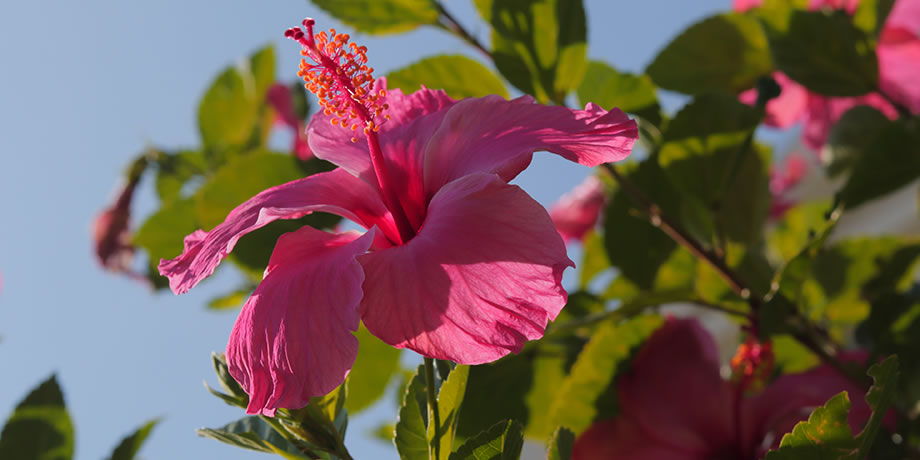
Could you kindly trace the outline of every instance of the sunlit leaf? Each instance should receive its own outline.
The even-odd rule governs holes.
[[[498,423],[475,437],[468,440],[455,452],[450,455],[449,460],[519,460],[523,446],[523,427],[517,421],[504,421]]]
[[[349,374],[349,378],[347,382],[348,398],[346,404],[346,408],[350,414],[354,414],[368,407],[382,397],[390,381],[399,369],[400,350],[389,345],[374,336],[362,325],[356,334],[360,344],[357,358]]]
[[[399,418],[396,426],[394,442],[402,460],[428,460],[428,442],[427,438],[428,416],[424,368],[419,366],[418,371],[412,379],[406,389],[401,407],[399,411]]]
[[[447,94],[456,99],[471,97],[480,97],[496,93],[508,99],[508,93],[502,80],[489,69],[478,62],[462,55],[441,55],[422,59],[406,67],[387,74],[387,88],[400,88],[406,93],[417,91],[422,85],[434,89],[443,89]]]
[[[375,34],[383,34],[404,32],[425,24],[435,24],[438,19],[438,12],[431,0],[311,0],[313,4],[320,8],[349,26],[360,32]]]
[[[289,460],[296,460],[309,458],[293,444],[282,436],[258,416],[248,416],[217,429],[205,428],[199,429],[195,432],[200,436],[217,440],[233,446],[260,452],[277,454]]]
[[[580,105],[584,106],[588,103],[592,102],[608,110],[616,107],[626,112],[643,118],[656,125],[661,124],[661,115],[655,85],[647,75],[639,76],[618,71],[606,63],[598,61],[590,61],[583,79],[577,90]]]

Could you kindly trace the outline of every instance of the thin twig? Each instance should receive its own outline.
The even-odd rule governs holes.
[[[462,26],[446,9],[440,2],[436,1],[434,3],[442,21],[437,24],[451,32],[474,47],[490,59],[493,59],[490,51]]]

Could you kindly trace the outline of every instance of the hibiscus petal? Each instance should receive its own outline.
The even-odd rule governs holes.
[[[779,96],[768,101],[766,108],[766,116],[764,121],[767,125],[779,128],[787,128],[797,122],[805,115],[808,99],[808,91],[803,87],[789,78],[781,72],[774,72],[772,76],[781,89]],[[755,105],[758,92],[756,88],[742,92],[739,96],[740,101],[749,105]]]
[[[373,228],[362,236],[356,233],[331,234],[305,226],[295,232],[285,234],[278,240],[264,278],[243,308],[232,330],[226,352],[229,371],[251,398],[246,413],[273,416],[277,408],[299,408],[305,406],[311,397],[327,394],[344,381],[357,355],[358,341],[350,332],[357,330],[359,322],[358,309],[362,294],[363,270],[354,257],[367,251],[373,242]]]
[[[690,452],[707,452],[719,446],[730,445],[735,440],[732,419],[734,405],[733,392],[729,383],[722,380],[719,370],[718,351],[712,337],[694,319],[675,319],[671,318],[649,338],[632,362],[630,372],[620,379],[618,387],[622,414],[635,420],[648,433],[654,434],[659,443],[668,444]]]
[[[312,117],[307,127],[307,132],[310,147],[316,156],[333,163],[376,186],[376,182],[365,137],[361,130],[353,131],[331,123],[331,119],[337,117],[319,112]],[[398,89],[388,91],[383,101],[390,107],[383,113],[391,117],[383,123],[378,134],[382,144],[386,144],[388,138],[395,137],[388,132],[400,133],[415,120],[428,114],[435,113],[455,103],[443,90],[422,89],[407,95]],[[375,83],[374,91],[386,90],[386,78],[380,78]],[[357,137],[359,142],[351,142],[351,137]],[[385,145],[384,152],[388,153]]]
[[[399,348],[409,348],[427,356],[467,364],[490,362],[512,352],[518,352],[525,342],[543,336],[548,321],[554,319],[566,302],[566,294],[561,285],[562,271],[573,264],[566,255],[565,248],[545,209],[518,187],[507,184],[494,174],[474,174],[449,183],[430,202],[427,216],[418,234],[404,245],[359,256],[366,273],[365,293],[361,308],[362,318],[369,330],[384,341]]]
[[[877,50],[880,72],[880,88],[887,95],[909,109],[914,114],[920,113],[920,86],[917,82],[920,77],[920,39],[915,35],[909,34],[901,29],[886,29]]]
[[[537,151],[546,150],[583,165],[594,166],[602,163],[620,160],[628,156],[638,135],[636,123],[618,109],[606,111],[589,102],[585,110],[574,110],[563,107],[535,104],[531,97],[526,96],[510,101],[498,96],[464,99],[449,108],[441,126],[428,143],[424,157],[425,189],[429,196],[451,181],[471,173],[480,172],[490,173],[503,172],[502,176],[509,179],[519,171],[508,170],[508,165],[521,163],[521,157]]]
[[[595,423],[577,438],[574,444],[571,456],[572,460],[695,460],[704,458],[692,452],[683,451],[677,448],[663,444],[646,435],[640,426],[633,421],[624,417],[620,417]]]
[[[553,205],[550,210],[550,215],[558,231],[564,240],[581,240],[591,230],[596,226],[600,214],[606,203],[606,192],[603,184],[597,177],[592,175],[587,178]]]
[[[878,94],[873,93],[863,96],[849,98],[827,97],[811,93],[808,96],[807,112],[804,123],[803,138],[805,144],[814,149],[819,151],[824,144],[831,129],[844,113],[855,106],[866,105],[876,108],[890,119],[896,119],[898,115],[896,109]]]
[[[223,258],[230,252],[241,237],[278,219],[295,219],[316,211],[333,213],[349,219],[367,228],[376,225],[387,235],[398,235],[392,216],[386,208],[377,192],[344,170],[339,169],[314,175],[265,190],[237,207],[229,213],[225,221],[208,232],[198,231],[186,237],[184,252],[172,260],[160,260],[159,273],[169,278],[171,289],[179,295],[186,292],[212,273]]]

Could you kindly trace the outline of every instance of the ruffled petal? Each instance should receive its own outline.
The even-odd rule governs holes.
[[[633,421],[624,417],[601,421],[594,424],[577,438],[574,444],[571,456],[572,460],[700,460],[708,457],[703,457],[695,453],[684,451],[678,448],[660,443],[646,435],[640,426]]]
[[[849,98],[827,97],[811,93],[808,97],[807,113],[804,121],[803,138],[805,144],[811,148],[819,151],[824,144],[833,126],[846,111],[856,106],[863,105],[874,107],[890,119],[896,119],[898,115],[896,109],[881,96],[873,93],[863,96]]]
[[[312,117],[307,127],[310,148],[317,157],[331,162],[372,184],[377,185],[365,137],[360,129],[352,131],[330,123],[335,116],[319,112]],[[389,91],[383,100],[389,107],[384,113],[391,118],[382,124],[378,133],[385,155],[389,154],[386,144],[393,138],[400,138],[408,134],[405,129],[415,120],[426,115],[438,112],[455,103],[444,91],[424,88],[407,95],[398,89]],[[386,90],[386,78],[380,78],[375,83],[374,91]],[[351,142],[352,137],[356,137],[359,142]],[[416,140],[423,144],[427,138]]]
[[[606,111],[589,102],[585,110],[574,110],[563,107],[535,104],[531,97],[526,96],[510,101],[495,95],[481,98],[465,99],[450,107],[440,127],[428,143],[424,160],[424,176],[426,193],[431,196],[447,183],[471,173],[501,173],[507,179],[521,170],[508,169],[509,165],[521,165],[521,157],[537,151],[546,150],[583,165],[592,166],[626,158],[638,136],[636,123],[618,109]]]
[[[548,321],[554,319],[566,302],[566,293],[560,284],[564,268],[575,265],[567,258],[564,245],[544,208],[516,186],[509,185],[494,174],[474,174],[447,184],[431,201],[427,216],[418,234],[404,245],[359,256],[366,275],[361,312],[363,321],[372,333],[391,345],[414,350],[426,356],[467,364],[490,362],[512,352],[518,352],[525,342],[543,336]]]
[[[223,258],[230,252],[241,237],[278,219],[295,219],[317,211],[333,213],[349,219],[367,228],[377,225],[385,235],[398,235],[392,216],[386,208],[377,192],[344,170],[339,169],[314,175],[265,190],[237,207],[229,213],[225,221],[208,232],[198,231],[186,237],[184,252],[172,260],[160,260],[159,273],[169,278],[171,289],[179,295],[186,292],[212,273]]]
[[[877,48],[880,78],[880,89],[887,95],[909,109],[914,114],[920,113],[920,58],[920,38],[901,29],[886,29]],[[914,3],[920,4],[920,0]]]
[[[618,391],[623,415],[634,419],[646,433],[653,435],[659,443],[670,445],[683,451],[703,453],[718,450],[719,446],[732,445],[736,439],[733,427],[732,413],[735,406],[731,386],[720,377],[717,347],[711,336],[693,319],[670,319],[651,336],[633,360],[630,371],[619,380]]]
[[[551,207],[549,213],[558,231],[564,240],[581,240],[591,230],[596,226],[600,214],[606,203],[606,192],[603,184],[596,176],[591,175],[571,191],[562,197]]]
[[[351,332],[357,330],[359,322],[358,308],[362,295],[363,270],[354,257],[367,251],[372,244],[374,229],[364,234],[350,233],[335,235],[306,226],[279,238],[264,278],[243,308],[232,330],[226,352],[229,371],[250,397],[247,413],[273,416],[277,408],[299,408],[305,406],[311,397],[327,394],[344,381],[357,355],[358,341]]]

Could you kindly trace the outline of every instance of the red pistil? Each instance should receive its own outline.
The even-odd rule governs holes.
[[[385,203],[393,215],[400,233],[398,243],[407,241],[415,234],[393,188],[377,135],[381,124],[387,121],[390,116],[383,113],[389,106],[382,101],[386,94],[385,90],[374,91],[373,68],[367,66],[366,47],[349,42],[349,34],[337,34],[334,29],[313,34],[314,19],[307,18],[303,22],[306,33],[298,27],[288,29],[284,35],[301,44],[303,56],[312,59],[312,64],[302,58],[298,75],[304,79],[306,88],[318,96],[320,105],[325,115],[332,116],[331,123],[356,132],[359,125],[367,139],[371,160]],[[357,132],[350,140],[358,142]]]

